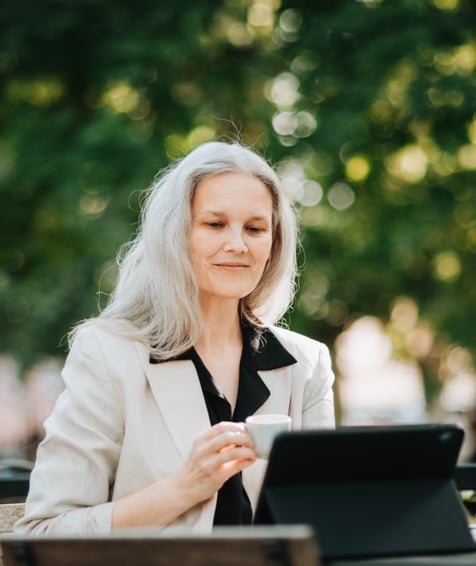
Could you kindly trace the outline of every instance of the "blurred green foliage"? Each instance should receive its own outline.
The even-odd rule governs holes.
[[[135,232],[141,190],[147,187],[158,170],[196,145],[210,139],[239,139],[258,148],[276,165],[301,214],[304,268],[297,302],[289,317],[292,327],[332,344],[345,326],[362,314],[377,315],[387,323],[398,350],[419,360],[431,389],[438,389],[445,348],[454,343],[476,353],[474,314],[476,310],[476,109],[476,4],[469,0],[318,0],[237,0],[169,3],[146,0],[41,0],[4,0],[0,7],[0,231],[0,351],[12,352],[26,368],[41,354],[65,354],[60,342],[73,323],[96,313],[114,281],[114,256],[119,246]]]

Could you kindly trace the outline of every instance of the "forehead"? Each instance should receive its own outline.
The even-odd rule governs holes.
[[[272,208],[272,196],[270,188],[256,176],[246,173],[227,172],[212,176],[207,177],[198,182],[193,193],[192,202],[194,208],[210,207],[212,208],[216,205],[248,202],[250,205],[254,204]]]

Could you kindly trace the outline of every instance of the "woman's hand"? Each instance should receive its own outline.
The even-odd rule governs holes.
[[[196,505],[212,497],[230,477],[252,464],[257,458],[253,442],[247,432],[244,423],[220,422],[195,440],[189,456],[183,468],[176,474],[159,480],[140,490],[115,501],[113,506],[112,521],[113,528],[148,526],[165,526]]]
[[[215,425],[208,431],[200,436],[195,440],[188,459],[181,471],[176,475],[176,480],[184,491],[184,495],[196,504],[213,496],[229,478],[252,464],[257,458],[253,442],[247,432],[244,423],[224,422]]]

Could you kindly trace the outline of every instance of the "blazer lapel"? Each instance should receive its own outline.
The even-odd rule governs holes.
[[[281,413],[288,414],[291,403],[292,377],[291,373],[294,366],[288,366],[269,370],[259,370],[258,373],[271,394],[262,406],[255,412],[260,413]]]
[[[149,364],[149,353],[146,347],[141,344],[137,344],[145,373],[153,395],[158,405],[168,430],[184,460],[188,457],[195,438],[200,434],[210,428],[210,422],[200,383],[193,362],[189,360],[179,360],[154,364]]]

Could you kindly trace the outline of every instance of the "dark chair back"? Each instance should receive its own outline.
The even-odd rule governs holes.
[[[0,460],[0,503],[9,503],[24,502],[28,493],[29,487],[29,482],[31,471],[33,465],[30,461],[7,459],[9,460]]]
[[[465,490],[476,490],[476,463],[466,463],[464,464],[458,464],[454,472],[454,479],[457,486],[458,490],[462,491]]]
[[[12,535],[0,536],[6,566],[82,566],[86,564],[90,566],[177,566],[235,566],[243,564],[247,566],[320,566],[314,533],[309,527],[295,525],[287,527],[226,527],[218,528],[208,535],[162,535],[157,531],[139,529],[118,531],[108,536],[72,537],[31,536],[23,538]]]

